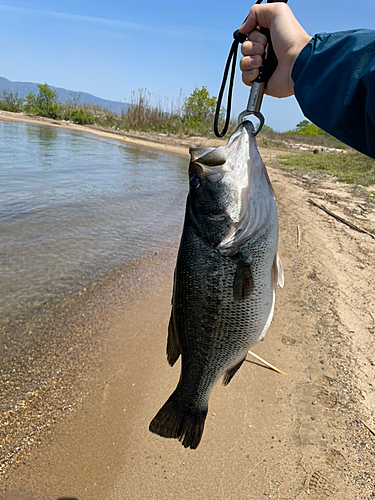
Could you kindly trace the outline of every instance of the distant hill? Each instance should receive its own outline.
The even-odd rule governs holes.
[[[97,97],[88,93],[68,90],[61,88],[50,86],[50,88],[57,94],[59,102],[63,103],[68,101],[74,94],[80,97],[80,104],[89,104],[96,105],[100,107],[114,112],[120,115],[122,109],[127,109],[130,105],[126,103],[108,100]],[[18,92],[18,97],[23,98],[30,92],[37,94],[39,90],[36,83],[22,82],[12,82],[3,77],[0,77],[0,94],[2,94],[3,90],[14,93]]]

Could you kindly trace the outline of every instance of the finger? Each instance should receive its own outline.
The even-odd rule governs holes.
[[[266,36],[263,34],[258,30],[255,30],[248,34],[248,40],[255,42],[264,46],[266,45],[268,41]]]
[[[256,16],[253,11],[253,6],[244,22],[239,29],[240,33],[246,34],[252,32],[257,26]]]
[[[260,24],[258,21],[258,17],[259,7],[263,8],[265,6],[260,6],[256,5],[251,8],[249,13],[246,19],[242,25],[239,29],[240,32],[245,34],[250,33],[255,30],[258,25]],[[266,26],[262,25],[265,27],[269,27],[270,26]]]
[[[244,71],[242,74],[242,79],[243,83],[247,85],[251,85],[252,83],[257,77],[259,73],[259,69],[252,69],[248,71]]]
[[[248,57],[250,56],[244,57],[242,58],[240,62],[240,69],[242,72],[251,70],[256,68],[256,69],[260,67],[262,63],[262,57],[258,55],[255,55],[255,56]]]
[[[246,41],[242,44],[241,48],[241,52],[243,56],[263,55],[265,48],[265,46],[260,43],[255,42],[251,41]]]

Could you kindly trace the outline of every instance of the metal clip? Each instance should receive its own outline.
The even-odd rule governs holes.
[[[254,82],[251,88],[246,110],[242,111],[238,117],[238,125],[248,117],[252,115],[256,117],[259,121],[259,126],[255,128],[251,135],[255,136],[259,133],[263,126],[265,120],[263,115],[260,111],[264,90],[265,82]]]

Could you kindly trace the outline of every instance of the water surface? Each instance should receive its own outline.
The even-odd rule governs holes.
[[[162,249],[167,244],[176,240],[181,230],[187,186],[187,160],[148,149],[136,147],[86,134],[53,127],[14,123],[0,122],[0,314],[12,312],[76,291],[117,266]]]

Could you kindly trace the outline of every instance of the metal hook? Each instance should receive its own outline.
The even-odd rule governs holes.
[[[263,126],[265,120],[263,114],[260,112],[253,111],[249,111],[245,110],[246,111],[241,112],[238,118],[238,124],[242,123],[244,121],[253,115],[254,116],[259,120],[259,124],[258,125],[256,129],[254,125],[254,131],[251,132],[251,135],[254,137],[259,133]]]

